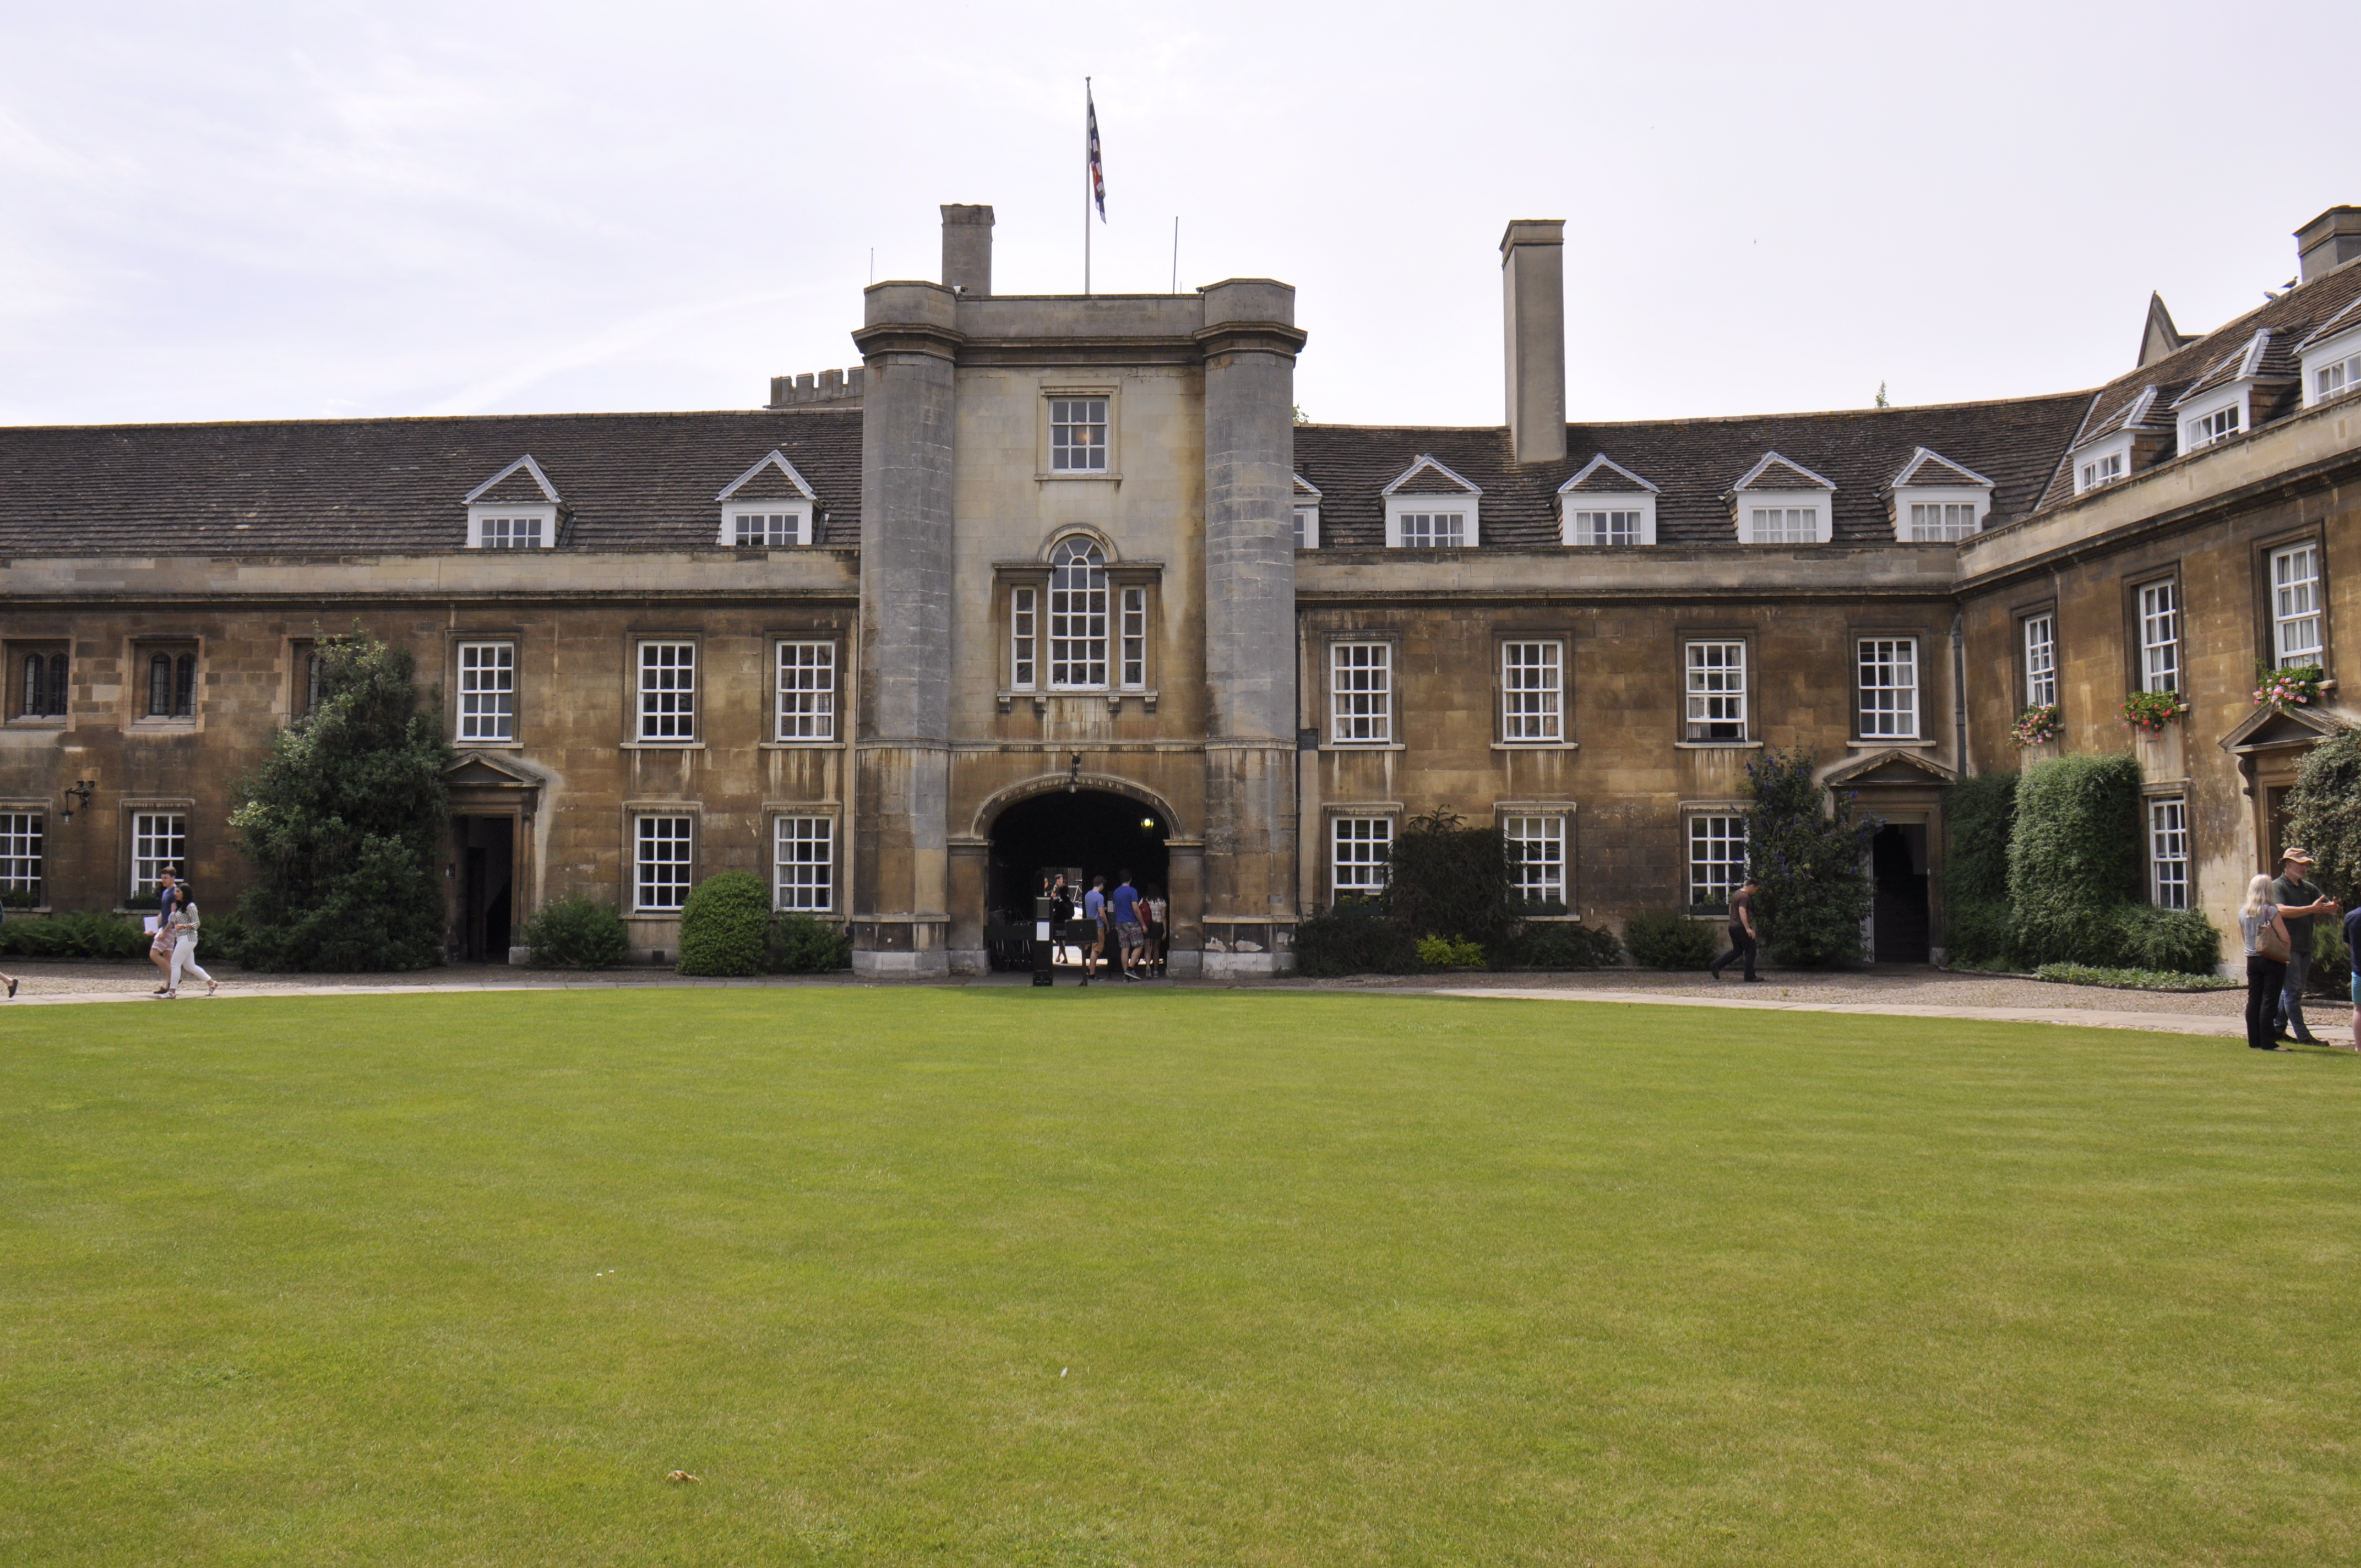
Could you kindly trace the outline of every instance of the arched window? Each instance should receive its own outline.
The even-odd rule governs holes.
[[[1049,600],[1050,685],[1053,689],[1102,689],[1107,685],[1108,587],[1104,556],[1096,544],[1078,538],[1061,541],[1052,554]]]
[[[69,661],[66,652],[54,652],[49,657],[46,715],[56,717],[64,716],[68,709],[69,689],[68,683]]]
[[[36,717],[47,714],[47,664],[42,655],[37,653],[27,655],[23,670],[24,683],[20,712],[27,717]]]
[[[149,660],[148,716],[151,718],[168,718],[171,716],[172,683],[171,659],[169,654],[158,652]]]
[[[196,661],[193,653],[182,653],[178,657],[174,690],[173,716],[179,718],[192,718],[196,667]]]

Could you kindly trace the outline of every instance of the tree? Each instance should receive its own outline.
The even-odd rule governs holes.
[[[2303,760],[2295,786],[2289,796],[2288,842],[2306,847],[2315,858],[2315,877],[2327,893],[2349,908],[2356,896],[2361,896],[2361,729],[2343,729],[2315,745]]]
[[[1447,807],[1410,820],[1391,848],[1385,896],[1386,907],[1411,938],[1441,937],[1476,942],[1498,962],[1506,962],[1523,922],[1510,898],[1509,857],[1513,852],[1499,829],[1470,827]]]
[[[238,787],[231,822],[258,878],[239,904],[247,967],[268,970],[413,970],[443,961],[445,894],[435,869],[447,823],[449,749],[433,718],[421,711],[412,654],[386,645],[357,627],[352,635],[324,640],[320,645],[322,695],[312,715],[275,735],[269,762]]]
[[[2104,755],[2075,754],[2044,761],[2026,771],[2018,787],[2008,851],[2008,892],[2015,929],[2025,953],[2036,962],[2114,963],[2117,953],[2112,912],[2139,897],[2142,874],[2141,800],[2143,772],[2129,751]]]
[[[1833,811],[1833,793],[1815,779],[1815,757],[1808,750],[1787,753],[1773,749],[1749,769],[1753,798],[1747,816],[1749,871],[1762,883],[1753,909],[1768,956],[1783,964],[1812,968],[1861,957],[1861,927],[1872,908],[1873,890],[1866,867],[1870,841],[1880,825],[1873,820],[1845,822]]]

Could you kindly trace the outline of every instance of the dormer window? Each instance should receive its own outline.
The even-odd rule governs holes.
[[[2273,331],[2266,329],[2255,333],[2238,350],[2213,365],[2174,404],[2180,453],[2194,453],[2252,427],[2257,389],[2266,392],[2264,406],[2269,407],[2269,395],[2289,379],[2283,354],[2275,362],[2270,356]]]
[[[774,448],[720,490],[715,499],[722,506],[718,543],[729,547],[777,549],[807,546],[816,541],[817,494],[782,452]]]
[[[1299,550],[1316,549],[1320,543],[1320,503],[1323,494],[1300,475],[1292,476],[1293,496],[1293,531],[1294,547]]]
[[[1980,532],[1990,510],[1993,486],[1991,480],[1923,446],[1916,448],[1888,487],[1889,510],[1899,541],[1921,543],[1956,542]]]
[[[469,549],[542,549],[555,546],[562,506],[556,488],[533,456],[527,454],[506,466],[467,496]]]
[[[2323,327],[2298,345],[2304,405],[2312,408],[2361,389],[2361,299],[2357,299],[2328,321]]]
[[[2094,448],[2078,456],[2076,460],[2076,494],[2082,494],[2126,478],[2134,437],[2126,434],[2103,446]]]
[[[1386,510],[1386,544],[1391,548],[1470,548],[1478,543],[1480,488],[1429,455],[1422,455],[1380,492]]]
[[[1739,543],[1749,544],[1802,544],[1828,543],[1831,539],[1834,483],[1775,452],[1767,453],[1734,486],[1727,498],[1732,506]]]
[[[2243,402],[2233,402],[2184,422],[2182,428],[2182,445],[2185,452],[2196,451],[2243,430]]]
[[[1568,546],[1648,546],[1656,543],[1656,507],[1659,492],[1655,486],[1602,455],[1596,455],[1558,488],[1562,543]]]

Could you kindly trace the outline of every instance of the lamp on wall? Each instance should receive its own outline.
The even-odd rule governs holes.
[[[1070,795],[1078,793],[1079,785],[1079,776],[1081,758],[1079,752],[1071,753],[1069,780],[1065,788]]]
[[[61,814],[61,821],[71,822],[75,815],[76,804],[85,810],[95,788],[94,781],[82,780],[62,791],[67,802]]]

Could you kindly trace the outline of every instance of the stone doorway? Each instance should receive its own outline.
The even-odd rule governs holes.
[[[1930,922],[1928,898],[1927,827],[1924,824],[1890,824],[1881,828],[1872,841],[1872,867],[1874,888],[1872,921],[1872,954],[1874,962],[1924,964],[1930,960]]]
[[[469,816],[453,819],[458,901],[456,941],[457,956],[467,961],[506,964],[514,940],[515,817],[504,816]]]
[[[1030,925],[1031,902],[1044,873],[1060,870],[1085,889],[1093,877],[1104,876],[1111,892],[1124,870],[1132,872],[1134,885],[1145,894],[1151,886],[1169,888],[1170,825],[1155,807],[1108,790],[1054,791],[1016,802],[1004,810],[993,825],[985,892],[987,926]]]

